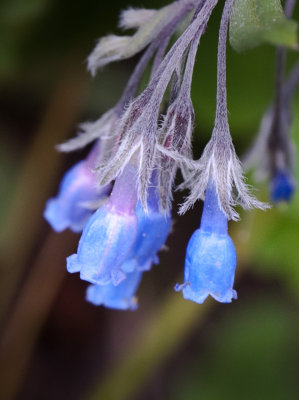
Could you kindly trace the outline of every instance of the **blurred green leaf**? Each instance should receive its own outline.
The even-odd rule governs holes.
[[[40,16],[45,9],[50,0],[11,0],[9,1],[5,0],[1,2],[0,8],[1,22],[9,25],[17,25],[24,21]]]
[[[239,51],[254,47],[264,42],[291,47],[297,47],[297,23],[286,18],[283,11],[280,0],[236,0],[233,9],[230,22],[230,43],[235,50]]]
[[[106,377],[98,382],[92,393],[84,398],[88,400],[120,400],[131,399],[152,375],[167,359],[171,354],[175,353],[178,347],[185,341],[192,330],[195,324],[199,324],[204,321],[206,315],[213,303],[208,301],[199,308],[197,303],[187,302],[175,293],[171,293],[165,297],[152,315],[147,317],[147,321],[129,346],[124,357],[119,359],[114,368],[109,371]]]
[[[180,376],[175,382],[173,394],[170,398],[174,400],[195,400],[199,399],[210,400],[220,399],[225,400],[235,399],[250,400],[254,399],[289,400],[296,398],[296,388],[295,369],[296,356],[294,348],[298,331],[295,321],[295,313],[290,310],[289,306],[277,301],[274,297],[261,296],[255,302],[251,296],[249,303],[236,306],[232,306],[223,313],[221,319],[213,324],[206,334],[207,342],[201,354],[193,356],[193,365],[184,364],[183,373],[180,369]]]
[[[33,28],[36,22],[45,15],[51,0],[2,0],[0,3],[0,51],[1,55],[0,64],[0,77],[10,75],[12,74],[22,59],[22,55],[20,49]]]

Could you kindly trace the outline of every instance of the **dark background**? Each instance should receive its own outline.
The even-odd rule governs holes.
[[[97,118],[117,101],[138,57],[106,68],[93,80],[86,71],[86,59],[99,37],[110,32],[118,33],[117,21],[120,10],[130,5],[153,8],[165,5],[168,1],[132,0],[129,5],[126,1],[76,0],[0,0],[0,179],[1,185],[0,208],[0,319],[2,336],[0,346],[0,399],[43,400],[81,399],[96,400],[151,400],[155,399],[188,400],[249,399],[296,400],[299,388],[295,378],[298,364],[299,214],[299,198],[297,194],[291,205],[270,210],[242,213],[242,221],[231,224],[230,231],[237,248],[238,268],[235,285],[239,299],[228,306],[211,300],[200,306],[184,300],[172,290],[175,283],[182,280],[185,250],[189,238],[199,224],[201,207],[200,203],[187,215],[179,218],[174,207],[174,230],[168,241],[169,251],[161,254],[161,264],[145,275],[139,291],[139,309],[135,312],[120,312],[92,306],[84,301],[86,284],[74,275],[66,275],[64,258],[76,251],[79,236],[69,232],[55,235],[42,217],[45,200],[56,194],[59,181],[68,167],[86,155],[85,151],[68,155],[55,153],[54,146],[75,134],[77,123]],[[275,48],[265,45],[241,54],[228,50],[228,95],[231,131],[238,154],[242,156],[250,145],[258,129],[260,119],[273,96]],[[217,34],[222,4],[216,8],[200,46],[192,93],[196,114],[196,127],[194,135],[194,152],[198,158],[211,133],[215,108]],[[258,197],[267,201],[267,183],[256,184]],[[292,133],[295,141],[299,142],[299,116],[296,112]],[[291,51],[288,60],[289,68],[297,57],[297,53]],[[178,193],[176,200],[180,202],[183,196]],[[293,110],[298,110],[298,99]]]

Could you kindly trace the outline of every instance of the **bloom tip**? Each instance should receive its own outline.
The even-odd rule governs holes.
[[[65,230],[68,226],[68,222],[63,219],[58,211],[59,211],[59,207],[58,200],[54,198],[52,198],[47,201],[45,209],[43,215],[45,219],[50,225],[54,231],[59,233]]]
[[[70,273],[75,273],[80,272],[81,268],[81,265],[78,263],[77,254],[70,255],[72,256],[67,257],[67,271]]]

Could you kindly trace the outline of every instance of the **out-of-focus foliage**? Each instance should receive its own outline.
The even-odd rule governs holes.
[[[253,226],[251,239],[253,252],[255,263],[254,262],[256,273],[266,276],[275,276],[286,284],[287,284],[297,298],[298,296],[299,281],[298,254],[297,248],[299,229],[299,196],[297,191],[290,205],[282,205],[272,209],[265,213],[256,213],[253,217]],[[294,112],[296,117],[292,128],[293,138],[298,150],[299,142],[299,116],[296,112],[298,109],[298,100],[294,106]],[[299,176],[298,162],[297,167],[296,176]]]
[[[52,67],[60,63],[67,53],[82,53],[82,62],[94,46],[98,38],[116,28],[120,10],[130,6],[140,6],[139,0],[133,0],[128,4],[122,0],[114,0],[112,5],[102,1],[90,0],[81,1],[63,0],[2,0],[0,4],[0,77],[9,76],[16,73],[22,73],[22,67],[31,70],[37,67]],[[153,0],[147,6],[151,8],[160,8],[162,3],[158,0]]]
[[[292,400],[296,398],[297,388],[295,371],[296,359],[294,348],[298,334],[298,327],[295,322],[296,318],[296,310],[290,310],[288,304],[279,301],[273,296],[260,296],[255,300],[250,300],[250,304],[243,302],[242,307],[235,308],[233,313],[226,310],[219,321],[214,324],[204,336],[210,335],[207,347],[193,356],[191,362],[187,362],[188,366],[186,374],[186,366],[182,369],[179,384],[174,384],[172,398],[174,400],[196,400],[201,398],[205,400],[214,400],[220,397],[224,400],[238,399],[247,400],[257,399]]]
[[[30,33],[30,28],[40,18],[44,15],[50,2],[47,0],[17,0],[13,1],[3,0],[0,5],[0,49],[1,53],[0,62],[0,74],[9,74],[11,69],[14,69],[18,63],[22,60],[20,56],[20,48],[19,46]]]
[[[297,22],[288,20],[285,16],[280,0],[236,0],[234,5],[230,23],[230,42],[234,49],[238,51],[244,50],[258,45],[264,42],[292,47],[298,46],[297,35]]]

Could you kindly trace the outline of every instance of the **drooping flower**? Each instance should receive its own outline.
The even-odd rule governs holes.
[[[137,223],[137,219],[135,211],[137,199],[136,186],[136,168],[132,165],[128,165],[125,169],[120,177],[116,179],[109,201],[92,215],[84,229],[79,244],[77,253],[67,258],[67,268],[69,272],[80,272],[81,279],[97,284],[105,285],[111,282],[116,286],[127,277],[121,267],[123,263],[126,259],[136,238]]]
[[[106,185],[100,188],[97,184],[95,175],[91,170],[90,160],[88,159],[79,162],[72,167],[65,175],[60,185],[58,194],[55,198],[49,199],[46,205],[44,213],[44,217],[56,232],[60,232],[68,228],[75,232],[81,232],[83,228],[93,211],[92,204],[104,199],[108,194],[110,190],[110,185]]]
[[[182,290],[183,298],[202,304],[209,295],[219,302],[227,303],[238,297],[233,289],[234,277],[236,266],[236,252],[232,241],[227,232],[227,218],[221,209],[215,183],[211,181],[207,186],[200,228],[194,232],[189,242],[187,249],[185,263],[185,275],[183,285],[176,285],[175,290]]]
[[[105,285],[90,285],[87,290],[86,299],[94,305],[102,305],[109,308],[124,310],[130,309],[134,311],[137,307],[137,299],[135,295],[142,277],[143,271],[149,270],[153,263],[158,264],[158,258],[157,254],[165,242],[169,233],[171,222],[170,214],[161,214],[159,211],[159,199],[156,186],[150,186],[148,196],[148,212],[146,212],[140,202],[137,203],[136,212],[138,224],[136,239],[127,258],[121,267],[121,270],[126,273],[126,278],[116,286],[112,283]]]
[[[138,306],[136,295],[136,292],[140,283],[142,276],[142,272],[134,270],[134,272],[128,273],[126,277],[120,284],[116,286],[112,283],[105,285],[91,285],[87,288],[86,295],[86,300],[91,303],[97,306],[102,305],[108,308],[123,310],[136,310]]]
[[[130,309],[134,311],[137,307],[137,299],[135,295],[142,277],[143,271],[149,270],[153,263],[158,263],[158,259],[157,254],[165,242],[169,233],[171,222],[170,214],[165,215],[159,212],[159,199],[156,186],[150,186],[148,196],[148,210],[146,213],[140,201],[137,205],[136,212],[138,224],[136,238],[134,243],[125,261],[121,266],[121,271],[125,273],[126,277],[117,285],[113,282],[106,284],[102,284],[90,285],[87,290],[86,299],[94,305],[102,305],[109,308],[124,310]]]
[[[156,185],[149,187],[147,204],[148,208],[147,213],[141,203],[142,202],[138,202],[136,209],[138,224],[136,239],[129,256],[123,265],[122,269],[129,272],[135,270],[145,271],[150,269],[153,263],[158,265],[159,261],[157,254],[161,249],[165,243],[170,231],[171,225],[171,217],[170,213],[160,213],[159,208],[159,198]]]
[[[166,241],[171,225],[172,190],[175,184],[176,171],[181,168],[184,181],[182,187],[190,189],[190,194],[180,209],[182,214],[199,199],[205,200],[200,228],[194,232],[187,249],[184,284],[177,287],[186,299],[201,303],[210,295],[220,302],[229,302],[237,296],[233,286],[236,263],[236,254],[234,246],[227,232],[228,219],[239,219],[234,206],[239,205],[246,209],[256,207],[263,209],[267,207],[253,196],[245,182],[242,167],[234,148],[228,125],[226,90],[226,45],[228,24],[234,0],[225,0],[219,34],[217,77],[217,105],[215,123],[211,138],[198,161],[193,161],[191,148],[194,113],[191,97],[192,75],[199,43],[218,0],[178,0],[160,10],[140,10],[130,9],[121,13],[120,28],[137,30],[133,35],[120,36],[110,35],[100,40],[88,60],[88,67],[92,74],[110,62],[122,60],[144,51],[118,103],[97,121],[81,125],[81,132],[78,137],[59,146],[61,151],[70,151],[81,148],[95,140],[103,142],[103,154],[93,167],[98,185],[114,185],[109,201],[91,216],[86,225],[80,240],[77,253],[67,259],[68,272],[80,272],[80,278],[93,284],[87,290],[87,300],[95,304],[118,309],[135,309],[137,305],[135,294],[143,271],[149,270],[153,264],[158,262],[157,254]],[[274,196],[280,199],[292,194],[288,179],[289,169],[283,169],[288,164],[282,163],[284,176],[272,174]],[[152,59],[149,83],[143,92],[137,95],[142,76]],[[169,45],[174,34],[185,20],[187,24],[173,45]],[[278,172],[278,152],[274,152],[276,161],[274,172]]]
[[[183,185],[190,189],[190,194],[181,209],[182,214],[200,198],[205,201],[200,228],[194,232],[188,244],[185,262],[185,275],[183,285],[176,285],[175,290],[182,290],[184,298],[201,304],[210,295],[218,301],[226,303],[231,302],[232,298],[236,298],[236,293],[233,289],[234,276],[236,267],[236,252],[232,241],[227,232],[227,219],[237,219],[238,215],[234,208],[235,204],[241,204],[245,208],[258,207],[263,208],[267,207],[250,195],[249,190],[244,181],[241,165],[235,153],[229,129],[227,110],[226,71],[226,46],[228,23],[234,0],[227,0],[224,6],[219,33],[217,75],[217,102],[215,124],[211,139],[204,150],[203,155]]]

